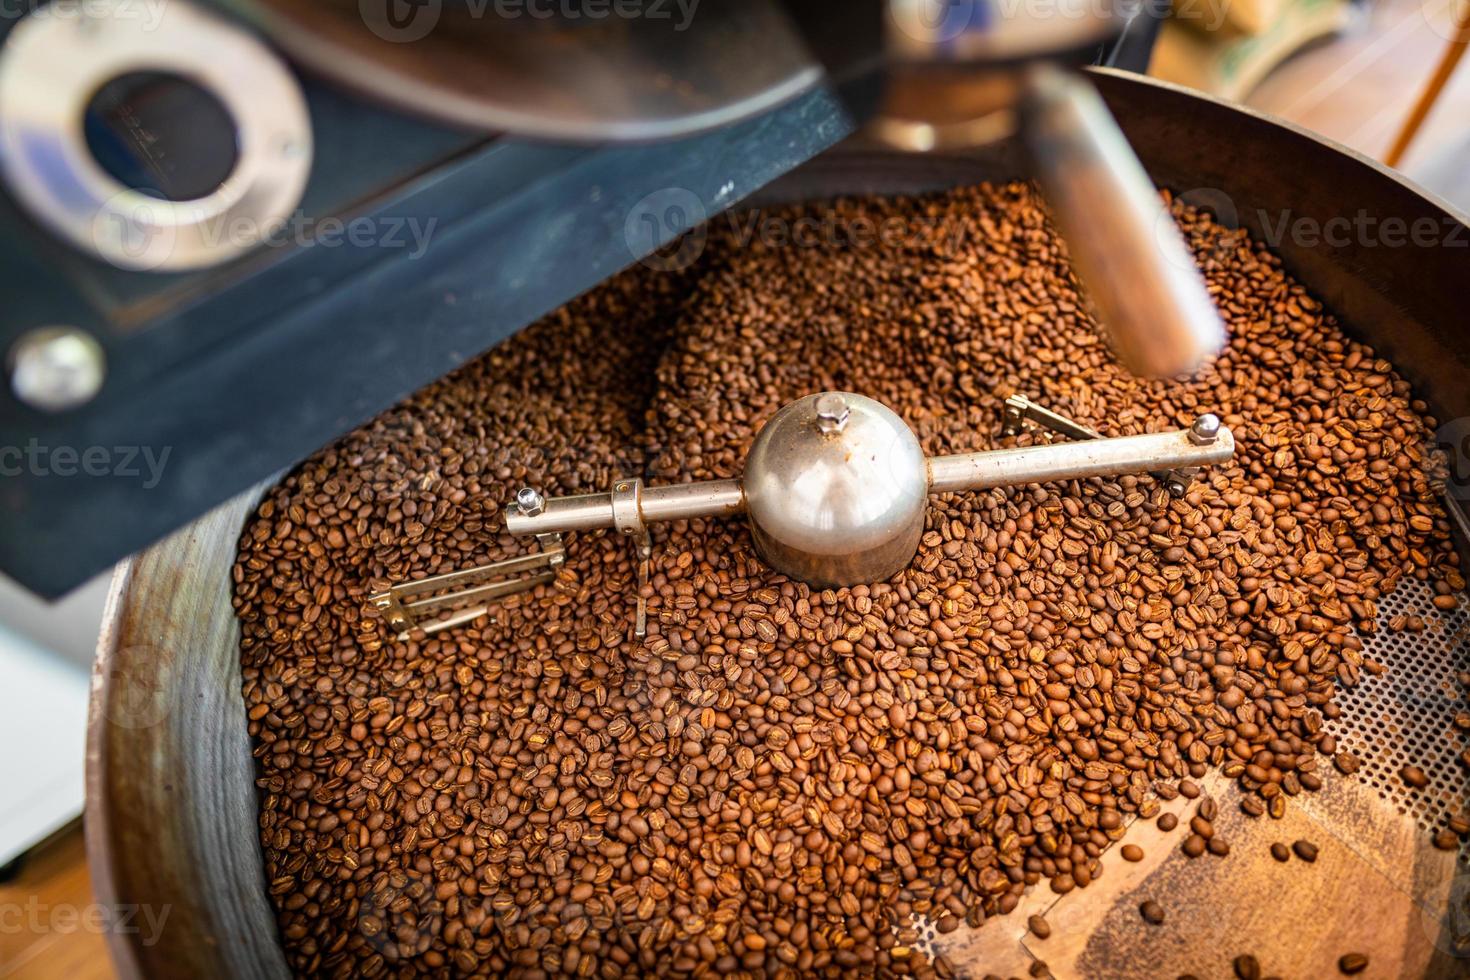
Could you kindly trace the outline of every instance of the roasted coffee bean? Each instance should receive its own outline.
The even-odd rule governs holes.
[[[1318,853],[1318,849],[1316,845],[1305,840],[1297,840],[1291,846],[1294,853],[1302,860],[1310,863],[1316,860]]]
[[[1227,856],[1230,852],[1230,845],[1224,839],[1217,837],[1213,837],[1208,840],[1207,848],[1210,853],[1216,856]]]
[[[1045,919],[1039,915],[1033,915],[1028,918],[1027,923],[1029,931],[1039,939],[1046,940],[1051,934],[1051,930],[1049,925]]]
[[[1199,804],[1196,810],[1197,815],[1208,821],[1213,821],[1217,814],[1217,806],[1214,800],[1209,798],[1204,798]]]
[[[1210,820],[1198,815],[1190,819],[1189,826],[1192,832],[1196,835],[1207,840],[1214,835],[1214,827]]]
[[[1151,900],[1146,900],[1139,907],[1139,911],[1142,918],[1151,924],[1156,925],[1162,924],[1165,917],[1164,909],[1158,902]]]
[[[1144,856],[1144,852],[1140,846],[1130,844],[1124,845],[1121,849],[1121,855],[1124,860],[1135,863],[1143,860]]]
[[[1270,845],[1270,852],[1273,858],[1279,862],[1287,862],[1291,854],[1291,849],[1284,844],[1279,842],[1275,842]]]
[[[1362,972],[1369,964],[1369,960],[1366,955],[1359,953],[1349,953],[1340,957],[1338,961],[1338,968],[1341,973],[1348,975],[1352,975]]]
[[[1200,856],[1205,852],[1207,845],[1206,838],[1197,834],[1192,834],[1185,841],[1181,848],[1185,855],[1192,858]]]
[[[1436,833],[1433,838],[1433,844],[1436,848],[1447,851],[1459,848],[1459,836],[1453,830],[1445,829]]]
[[[1400,769],[1399,775],[1406,784],[1415,789],[1421,789],[1428,785],[1428,777],[1424,770],[1418,766],[1406,765]]]
[[[1261,246],[1202,212],[1171,204],[1231,333],[1228,345],[1191,380],[1134,379],[1110,353],[1033,189],[1019,182],[897,201],[860,200],[782,210],[776,220],[908,227],[915,236],[787,248],[713,224],[698,261],[678,273],[641,268],[614,278],[312,456],[266,493],[242,533],[232,579],[245,709],[259,796],[259,840],[290,968],[309,975],[790,976],[925,974],[908,918],[918,913],[949,929],[1013,911],[1027,889],[1045,882],[1058,895],[1092,884],[1102,850],[1158,799],[1200,798],[1200,781],[1219,771],[1279,819],[1291,794],[1310,791],[1317,754],[1337,755],[1335,694],[1382,668],[1364,656],[1355,628],[1372,629],[1383,597],[1411,578],[1445,595],[1464,589],[1438,488],[1447,469],[1425,409],[1387,361],[1357,341]],[[657,483],[739,477],[756,431],[782,404],[824,387],[856,390],[880,399],[912,425],[929,454],[1046,443],[1041,432],[1000,439],[994,420],[1007,393],[1021,390],[1109,436],[1161,430],[1214,410],[1236,433],[1239,450],[1174,499],[1148,473],[931,497],[917,558],[887,581],[827,590],[788,580],[761,563],[742,519],[689,520],[659,526],[648,571],[646,638],[631,636],[639,565],[616,532],[572,533],[558,577],[455,629],[400,640],[368,598],[383,587],[536,550],[504,530],[503,509],[523,485],[556,495],[605,491],[620,477]]]
[[[1174,830],[1178,825],[1178,816],[1171,812],[1162,814],[1158,818],[1156,822],[1159,829],[1166,832]]]
[[[1236,957],[1233,961],[1233,969],[1238,980],[1260,980],[1261,975],[1259,963],[1253,955],[1243,954]]]

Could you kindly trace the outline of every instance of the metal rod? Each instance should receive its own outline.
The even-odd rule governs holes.
[[[718,480],[640,488],[639,508],[643,521],[649,523],[703,517],[717,517],[738,514],[745,509],[744,493],[739,480]],[[612,493],[596,493],[546,500],[539,513],[530,516],[517,507],[506,509],[506,526],[511,533],[519,535],[555,531],[573,531],[616,527]]]
[[[506,577],[547,566],[553,556],[546,552],[538,552],[506,559],[466,570],[445,573],[396,585],[392,589],[400,599],[433,593],[454,587],[468,588],[488,579]]]
[[[1082,76],[1046,64],[1030,69],[1021,105],[1022,133],[1037,170],[1038,180],[1079,275],[1122,362],[1137,374],[1172,376],[1192,371],[1206,356],[1219,350],[1226,339],[1223,324],[1182,236],[1143,167],[1095,90]]]
[[[1230,431],[1222,426],[1208,441],[1201,441],[1190,429],[1101,440],[1065,443],[929,458],[930,492],[944,492],[1137,473],[1141,471],[1203,466],[1226,461],[1234,455],[1234,440]]]
[[[1006,426],[1004,434],[1009,435],[1019,434],[1021,420],[1028,420],[1069,438],[1080,440],[1093,440],[1103,438],[1099,433],[1068,418],[1039,405],[1023,395],[1010,396],[1006,401]]]

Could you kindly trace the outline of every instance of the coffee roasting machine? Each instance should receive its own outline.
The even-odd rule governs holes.
[[[1411,250],[1287,239],[1270,243],[1286,269],[1408,379],[1436,418],[1452,467],[1444,505],[1463,555],[1470,554],[1470,364],[1460,284],[1470,277],[1470,220],[1369,160],[1262,115],[1136,76],[1166,4],[1092,0],[71,0],[0,10],[0,257],[8,291],[0,322],[6,373],[0,411],[0,570],[44,596],[58,596],[126,555],[99,646],[89,745],[87,847],[99,903],[171,910],[159,942],[109,936],[122,976],[277,978],[287,971],[258,845],[258,782],[241,694],[240,632],[231,603],[239,533],[277,473],[636,261],[654,261],[698,223],[725,210],[1035,178],[1113,349],[1142,378],[1186,373],[1226,342],[1222,322],[1156,186],[1213,209],[1221,222],[1261,237],[1282,215],[1324,223],[1348,209],[1442,229],[1442,246]],[[994,392],[997,429],[1042,428],[1048,437],[1014,449],[926,458],[907,423],[862,391],[811,392],[768,420],[736,480],[645,484],[632,472],[596,493],[558,498],[528,486],[503,508],[507,529],[528,544],[524,555],[385,588],[372,602],[401,635],[451,630],[580,560],[585,543],[562,535],[607,527],[627,537],[645,569],[659,521],[704,516],[745,522],[765,564],[816,587],[883,579],[912,559],[932,494],[1145,471],[1177,497],[1204,468],[1259,449],[1231,405],[1190,404],[1178,430],[1112,440],[1051,410],[1043,392]],[[1144,977],[1193,967],[1136,927],[1140,881],[1173,900],[1169,914],[1215,940],[1215,909],[1257,915],[1229,926],[1269,939],[1331,896],[1356,895],[1381,944],[1405,975],[1459,976],[1470,944],[1470,844],[1451,855],[1427,844],[1467,793],[1450,730],[1462,705],[1442,681],[1470,668],[1470,617],[1463,608],[1439,617],[1423,584],[1409,581],[1383,600],[1379,614],[1443,622],[1442,632],[1364,635],[1364,655],[1389,668],[1342,695],[1342,717],[1322,723],[1363,756],[1361,779],[1335,781],[1280,820],[1241,821],[1229,870],[1199,870],[1158,839],[1156,866],[1124,865],[1050,918],[1076,975]],[[1271,835],[1287,829],[1338,845],[1288,878],[1260,874]],[[1410,761],[1435,772],[1433,793],[1406,794],[1396,775]],[[978,931],[1015,954],[1024,921]]]
[[[1017,129],[1119,356],[1141,374],[1174,375],[1195,366],[1224,340],[1220,321],[1150,181],[1089,81],[1073,69],[1096,60],[1128,62],[1150,23],[1150,9],[1082,0],[1011,9],[991,2],[710,0],[613,6],[593,0],[508,6],[459,0],[62,0],[7,15],[0,69],[0,216],[11,299],[0,327],[7,354],[0,443],[36,450],[4,480],[0,570],[52,597],[332,438],[860,128],[880,144],[920,153],[987,144]]]

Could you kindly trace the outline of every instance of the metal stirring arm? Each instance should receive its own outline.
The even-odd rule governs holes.
[[[1233,435],[1212,415],[1201,416],[1190,429],[1140,435],[932,457],[927,459],[929,493],[937,493],[1200,467],[1230,460],[1235,450]],[[618,481],[628,488],[623,494],[598,493],[551,499],[534,515],[513,507],[506,512],[507,529],[513,534],[524,534],[632,526],[630,514],[636,513],[643,524],[692,518],[731,516],[745,511],[745,496],[741,480],[721,480],[645,488],[640,481]],[[626,497],[621,523],[615,513],[615,497]]]
[[[787,446],[782,460],[800,462],[796,470],[772,467],[758,437],[743,478],[649,487],[633,477],[617,480],[608,492],[547,499],[535,489],[523,488],[505,514],[508,532],[537,535],[543,551],[462,571],[396,585],[371,599],[402,640],[418,629],[431,634],[486,615],[491,602],[553,580],[566,555],[561,536],[564,532],[612,528],[634,541],[638,584],[635,636],[646,634],[646,599],[652,550],[649,523],[748,514],[759,553],[773,567],[806,581],[845,584],[885,577],[911,560],[918,547],[927,494],[1150,472],[1173,476],[1230,459],[1236,448],[1231,434],[1214,415],[1201,415],[1189,429],[1109,439],[1018,396],[1006,402],[1007,427],[1029,418],[1080,441],[925,458],[912,431],[890,410],[862,396],[828,392],[794,402],[768,423],[761,436],[782,428],[785,413],[799,440],[818,440],[803,446]],[[838,489],[820,491],[802,508],[790,497],[791,484],[808,484],[807,476],[824,471],[809,453],[823,454],[850,478],[854,467],[893,446],[906,446],[860,478],[845,481],[862,506],[847,511],[860,517],[845,529],[835,519]],[[864,414],[855,427],[872,435],[872,419],[886,417],[890,426],[861,450],[840,441],[849,418],[849,398]],[[806,514],[793,536],[802,539],[799,547],[782,552],[774,530],[794,514]],[[822,557],[812,568],[799,564],[805,546]],[[898,506],[898,518],[884,516],[875,506]],[[843,564],[840,577],[825,570]],[[884,540],[874,547],[874,533]]]
[[[1017,394],[1009,397],[1004,404],[1002,434],[1013,437],[1021,432],[1025,421],[1030,421],[1059,434],[1078,440],[1098,440],[1104,438],[1100,433],[1035,403],[1025,396]],[[1197,474],[1197,466],[1179,469],[1159,470],[1149,470],[1150,475],[1163,484],[1172,496],[1182,497]]]
[[[1201,416],[1190,429],[1132,436],[933,457],[929,459],[929,488],[931,493],[990,488],[1182,468],[1193,468],[1223,462],[1234,456],[1234,436],[1212,415]]]

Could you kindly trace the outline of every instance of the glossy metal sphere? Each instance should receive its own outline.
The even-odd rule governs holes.
[[[884,581],[914,558],[923,528],[928,486],[927,461],[912,430],[896,413],[875,400],[849,392],[827,392],[805,397],[781,409],[758,434],[747,461],[743,482],[753,538],[763,559],[779,571],[819,588]]]

